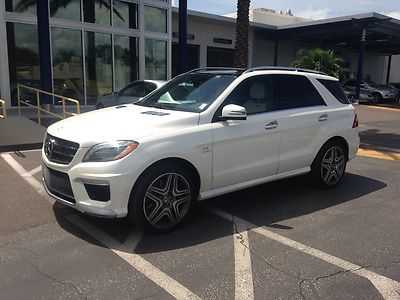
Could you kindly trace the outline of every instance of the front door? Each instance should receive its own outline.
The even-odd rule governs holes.
[[[261,178],[277,174],[279,150],[281,136],[280,113],[273,110],[271,81],[268,75],[262,75],[249,78],[240,83],[227,98],[222,106],[229,104],[236,104],[245,107],[248,115],[247,120],[241,121],[220,121],[216,120],[212,127],[213,133],[213,181],[212,188],[214,189]],[[221,109],[216,113],[220,114]]]

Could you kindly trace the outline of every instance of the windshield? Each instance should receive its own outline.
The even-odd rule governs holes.
[[[198,73],[191,73],[177,77],[169,82],[157,91],[135,104],[142,106],[173,110],[193,112],[200,112],[205,110],[230,84],[235,80],[237,76],[232,74]]]

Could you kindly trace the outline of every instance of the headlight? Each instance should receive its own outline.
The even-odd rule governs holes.
[[[84,158],[82,162],[101,162],[117,160],[122,158],[126,156],[134,150],[136,149],[139,144],[133,141],[117,141],[113,142],[109,142],[98,144],[89,149]]]

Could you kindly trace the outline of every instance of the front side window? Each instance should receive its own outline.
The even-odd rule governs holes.
[[[232,83],[236,76],[232,74],[197,73],[193,73],[177,77],[169,82],[152,95],[135,104],[143,106],[182,111],[195,112],[199,112],[203,111]]]
[[[225,101],[224,105],[230,104],[234,104],[242,106],[246,109],[246,113],[249,115],[260,113],[267,112],[274,110],[272,80],[271,76],[266,75],[264,76],[257,76],[249,78],[240,83],[232,92]]]
[[[312,84],[306,77],[297,75],[273,75],[273,80],[274,100],[276,104],[276,109],[278,110],[298,108],[322,105],[326,105],[322,98],[318,92]]]

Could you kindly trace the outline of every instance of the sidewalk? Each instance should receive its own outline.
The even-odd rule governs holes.
[[[17,151],[35,149],[41,148],[46,131],[46,128],[39,125],[33,121],[25,117],[14,116],[10,116],[4,120],[0,120],[0,152]]]

